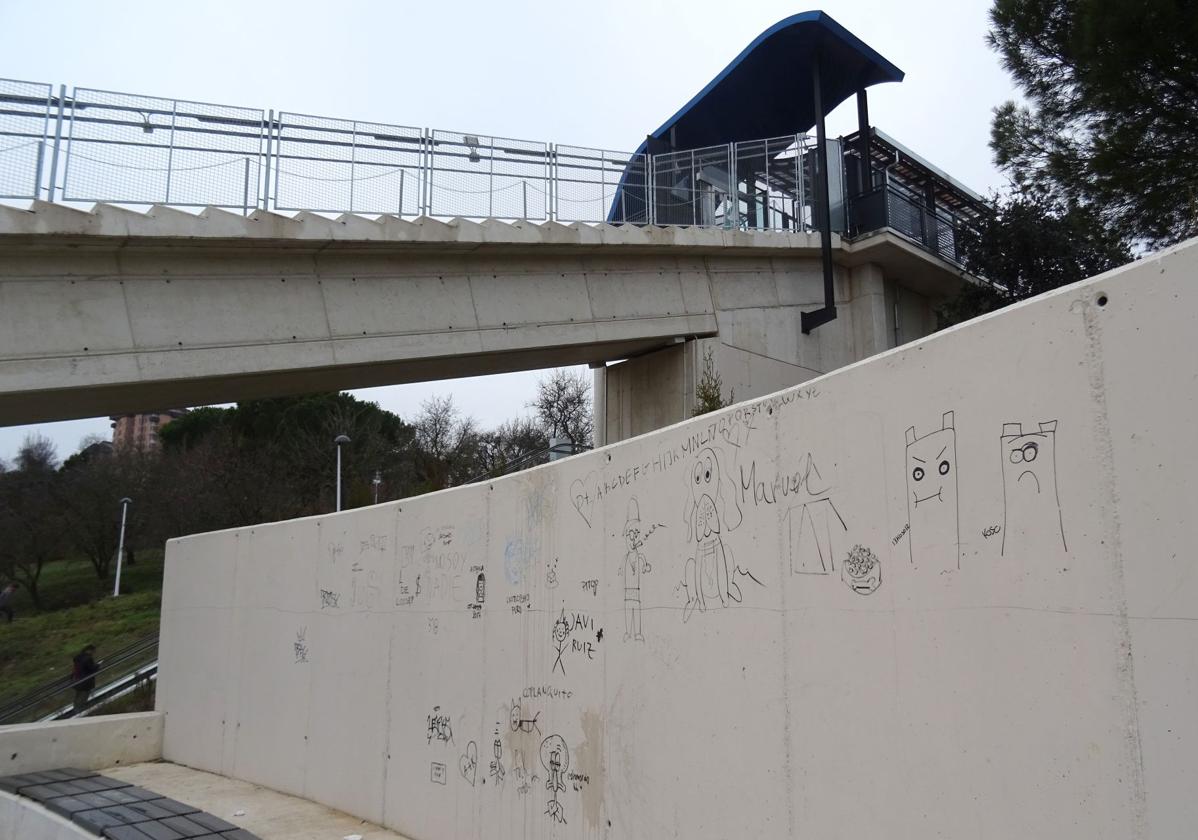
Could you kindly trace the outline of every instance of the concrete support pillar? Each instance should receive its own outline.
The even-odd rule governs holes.
[[[598,396],[598,375],[596,379],[596,439],[598,443],[601,425],[603,443],[614,443],[691,417],[694,411],[697,341],[689,340],[607,367],[604,373],[604,394],[602,416]]]
[[[854,350],[863,357],[882,352],[894,346],[892,319],[888,318],[885,280],[881,268],[875,264],[869,263],[852,268],[849,278],[849,296]]]
[[[599,447],[607,444],[607,370],[605,365],[601,364],[593,368],[593,401],[592,405],[594,446]]]

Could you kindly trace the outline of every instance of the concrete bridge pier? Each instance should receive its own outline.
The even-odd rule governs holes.
[[[713,257],[707,261],[718,332],[715,337],[676,339],[674,344],[595,369],[594,384],[597,444],[612,443],[693,417],[697,406],[696,390],[704,374],[706,354],[710,353],[713,369],[722,379],[724,401],[751,399],[789,387],[927,335],[936,329],[935,307],[953,295],[962,281],[960,276],[936,276],[935,266],[895,265],[892,260],[852,263],[842,251],[835,273],[837,319],[804,336],[800,329],[800,313],[822,307],[823,294],[818,255],[774,257],[750,266]]]

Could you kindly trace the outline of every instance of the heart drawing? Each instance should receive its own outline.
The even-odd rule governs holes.
[[[475,785],[477,772],[478,758],[478,750],[476,742],[472,740],[467,744],[465,753],[460,758],[460,771],[462,776],[471,786]]]
[[[590,528],[595,502],[594,495],[588,491],[588,487],[593,486],[596,474],[592,471],[583,479],[575,479],[570,486],[570,493],[573,506]]]

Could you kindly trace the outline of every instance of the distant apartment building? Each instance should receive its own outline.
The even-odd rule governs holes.
[[[158,430],[175,419],[187,413],[187,409],[169,409],[135,414],[127,414],[112,416],[113,440],[113,449],[118,453],[136,450],[146,452],[160,450],[161,442],[158,436]]]

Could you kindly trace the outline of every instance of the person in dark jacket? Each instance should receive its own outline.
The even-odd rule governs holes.
[[[14,616],[11,601],[19,585],[14,582],[10,582],[2,589],[0,589],[0,613],[6,614],[9,624],[13,621]]]
[[[73,659],[73,672],[75,695],[74,708],[76,712],[81,711],[86,705],[91,693],[95,686],[95,679],[94,675],[99,669],[94,659],[95,645],[89,644],[82,649]]]

